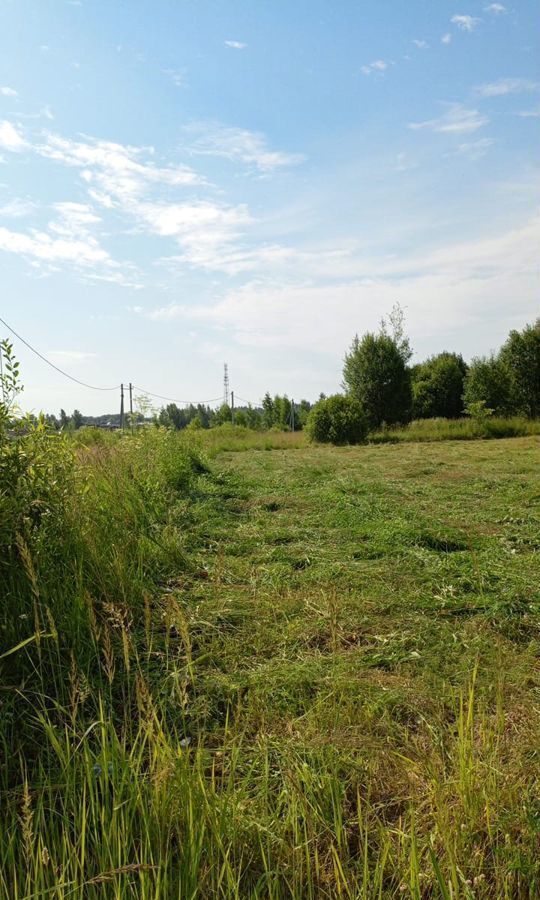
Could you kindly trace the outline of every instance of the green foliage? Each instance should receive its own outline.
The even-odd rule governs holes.
[[[463,401],[464,379],[467,371],[467,367],[462,357],[453,353],[443,352],[413,367],[411,371],[413,403],[413,418],[431,418],[436,417],[457,418],[463,413]]]
[[[494,410],[486,406],[486,400],[477,400],[475,401],[471,401],[467,404],[465,412],[469,416],[477,423],[482,423],[482,424],[494,414]]]
[[[521,333],[515,330],[511,331],[509,336],[501,351],[501,360],[508,370],[511,378],[513,396],[517,409],[531,418],[540,417],[540,318],[534,324],[526,326]]]
[[[12,343],[5,339],[0,342],[0,439],[3,431],[8,428],[12,421],[16,408],[16,399],[23,389],[20,378],[19,363],[14,356]]]
[[[71,419],[71,423],[74,429],[77,430],[83,425],[83,417],[81,413],[78,409],[75,409],[72,414]]]
[[[214,415],[212,425],[222,425],[231,422],[232,418],[231,408],[227,403],[223,403]]]
[[[513,397],[511,376],[507,367],[499,356],[492,355],[488,357],[474,358],[465,377],[463,398],[465,408],[469,409],[473,403],[483,402],[486,408],[491,409],[497,416],[504,416],[515,411],[515,403]]]
[[[369,441],[376,444],[385,443],[454,441],[519,437],[540,434],[540,421],[517,416],[503,418],[494,416],[491,410],[486,410],[483,401],[476,401],[475,415],[458,419],[435,418],[415,420],[403,427],[384,428],[369,435]]]
[[[402,353],[393,338],[383,333],[376,335],[368,333],[360,339],[356,335],[349,351],[345,357],[343,375],[345,389],[364,409],[370,429],[377,428],[384,423],[390,425],[406,422],[410,417],[412,399],[410,374]]]
[[[307,434],[312,441],[323,443],[332,443],[337,445],[362,443],[366,438],[368,429],[366,417],[360,404],[353,397],[341,395],[334,395],[317,402],[309,414],[306,426]]]

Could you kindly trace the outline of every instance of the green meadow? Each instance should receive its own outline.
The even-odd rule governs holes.
[[[117,440],[78,440],[38,431],[3,448],[0,508],[0,756],[0,896],[8,900],[158,898],[351,898],[534,898],[540,896],[540,442],[537,435],[495,440],[425,440],[419,438],[344,448],[309,446],[302,436],[217,429],[188,436],[154,430]]]

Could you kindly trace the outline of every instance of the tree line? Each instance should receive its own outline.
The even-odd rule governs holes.
[[[378,333],[367,333],[361,338],[355,336],[344,360],[342,394],[318,401],[311,413],[306,426],[315,440],[337,443],[355,443],[364,439],[368,433],[386,426],[404,425],[414,419],[443,417],[451,419],[467,415],[480,419],[494,415],[501,416],[520,415],[531,419],[540,416],[540,319],[521,330],[512,330],[498,353],[474,358],[468,366],[460,354],[444,351],[414,365],[409,365],[412,354],[409,339],[405,334],[403,311],[396,305],[387,321],[383,319]]]
[[[338,443],[355,443],[364,439],[369,432],[388,426],[404,425],[412,420],[436,418],[454,419],[467,415],[479,419],[494,415],[504,417],[519,415],[532,419],[540,417],[540,319],[520,330],[512,330],[499,352],[473,358],[469,365],[458,352],[444,351],[431,356],[422,362],[411,365],[412,350],[406,334],[403,311],[397,304],[388,317],[382,320],[379,331],[356,335],[344,357],[342,393],[327,398],[323,393],[313,406],[307,399],[295,403],[286,396],[266,393],[259,407],[249,405],[232,408],[225,403],[216,409],[200,404],[181,407],[171,402],[152,415],[136,412],[134,419],[177,430],[211,428],[232,422],[241,427],[259,430],[307,430],[314,440]],[[45,416],[49,425],[60,430],[77,429],[84,425],[119,427],[120,415],[84,416],[77,409],[69,416],[62,409],[58,418],[52,415]]]

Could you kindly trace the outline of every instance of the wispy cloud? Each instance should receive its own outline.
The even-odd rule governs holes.
[[[190,167],[182,165],[160,165],[152,147],[134,147],[83,136],[76,141],[51,132],[31,143],[24,143],[26,149],[51,162],[76,170],[88,194],[88,203],[65,201],[54,205],[54,218],[41,230],[31,229],[26,233],[3,229],[0,238],[0,249],[25,256],[35,264],[49,269],[65,263],[83,271],[86,278],[139,286],[135,266],[115,261],[99,240],[105,226],[97,210],[104,214],[112,211],[124,220],[126,228],[175,242],[177,253],[162,260],[169,266],[189,266],[232,274],[255,269],[260,265],[267,265],[288,253],[283,247],[250,247],[244,232],[254,222],[245,203],[233,205],[211,199],[186,198],[187,191],[212,189],[207,181]],[[195,154],[221,156],[247,164],[266,174],[282,166],[297,164],[304,158],[300,155],[270,150],[263,135],[239,129],[204,123],[187,129],[196,139],[190,150]],[[5,142],[14,147],[23,139],[10,127],[3,132]],[[23,212],[14,206],[11,212]]]
[[[0,206],[0,217],[5,218],[25,218],[35,213],[38,208],[38,204],[30,199],[14,198]]]
[[[470,142],[465,142],[459,145],[456,152],[461,155],[466,157],[472,161],[475,161],[485,156],[489,149],[495,142],[495,140],[490,138],[485,138]]]
[[[13,231],[0,227],[0,249],[33,258],[39,261],[48,263],[69,262],[81,266],[100,264],[111,264],[111,259],[107,251],[100,247],[96,239],[89,237],[85,239],[77,238],[55,237],[46,232],[34,230],[29,234]]]
[[[135,211],[137,216],[151,232],[162,237],[174,238],[183,253],[173,259],[192,265],[218,271],[226,269],[225,259],[233,243],[242,237],[242,228],[252,221],[246,205],[231,206],[221,205],[208,201],[200,201],[195,203],[157,203],[149,202],[139,203]]]
[[[537,275],[536,253],[539,236],[539,223],[535,219],[522,227],[498,236],[459,244],[449,244],[423,256],[398,258],[366,264],[357,259],[355,275],[345,281],[341,277],[343,264],[348,272],[352,261],[337,254],[334,260],[334,279],[319,283],[306,278],[304,264],[301,279],[268,282],[256,277],[239,288],[229,290],[213,305],[190,307],[178,303],[141,312],[149,318],[166,321],[175,320],[202,322],[229,332],[238,344],[246,347],[280,349],[298,353],[299,348],[331,355],[340,354],[358,327],[376,327],[379,310],[392,307],[396,294],[407,310],[411,332],[430,341],[447,341],[449,332],[465,322],[472,329],[496,310],[508,318],[508,294],[517,291],[524,314],[534,310]],[[434,317],[434,297],[438,314]]]
[[[225,40],[224,45],[230,48],[238,50],[242,50],[247,48],[247,44],[236,40]]]
[[[18,92],[14,89],[8,86],[0,86],[0,95],[6,97],[10,97],[14,98],[18,96]]]
[[[26,142],[19,130],[10,122],[5,120],[0,122],[0,148],[14,152],[22,151],[26,146]]]
[[[495,2],[484,6],[484,11],[492,14],[499,15],[506,12],[506,7],[500,3]]]
[[[442,43],[447,45],[451,43],[452,39],[452,34],[449,32],[442,36],[441,41]]]
[[[37,152],[42,156],[81,170],[81,177],[91,189],[93,199],[110,208],[117,203],[124,203],[142,195],[150,187],[176,187],[200,185],[205,181],[188,166],[159,166],[153,160],[154,148],[142,148],[89,138],[77,141],[64,138],[56,134],[49,134],[43,142],[37,146]]]
[[[414,130],[429,130],[440,133],[456,134],[471,133],[476,131],[488,123],[489,119],[484,115],[480,114],[478,110],[469,108],[459,104],[449,104],[446,112],[440,117],[417,123],[409,123],[408,128]]]
[[[217,123],[195,123],[186,129],[187,133],[194,136],[195,140],[190,149],[194,154],[221,157],[234,161],[239,161],[255,167],[264,174],[279,168],[297,165],[302,162],[305,158],[302,154],[271,150],[269,149],[264,135],[244,129],[224,126]]]
[[[523,110],[516,113],[516,115],[522,118],[540,118],[540,106],[536,108],[529,110]]]
[[[161,70],[172,82],[178,88],[186,86],[186,80],[185,73],[181,71],[169,68]]]
[[[425,40],[413,39],[412,43],[419,49],[425,49],[429,48],[429,44]]]
[[[364,65],[361,67],[361,71],[363,74],[368,76],[374,73],[382,74],[389,68],[389,64],[386,60],[378,59],[369,64]]]
[[[451,22],[461,29],[468,32],[472,32],[477,26],[480,23],[481,19],[467,14],[458,14],[460,15],[455,15],[451,18]]]
[[[520,78],[508,78],[502,79],[495,82],[483,84],[474,88],[474,92],[479,96],[487,98],[519,93],[540,91],[540,83],[528,79]]]

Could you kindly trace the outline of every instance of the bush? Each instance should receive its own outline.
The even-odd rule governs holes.
[[[368,431],[367,419],[360,403],[352,397],[340,395],[334,395],[317,402],[309,414],[307,421],[306,428],[310,440],[325,443],[332,443],[337,445],[362,443],[366,439]]]

